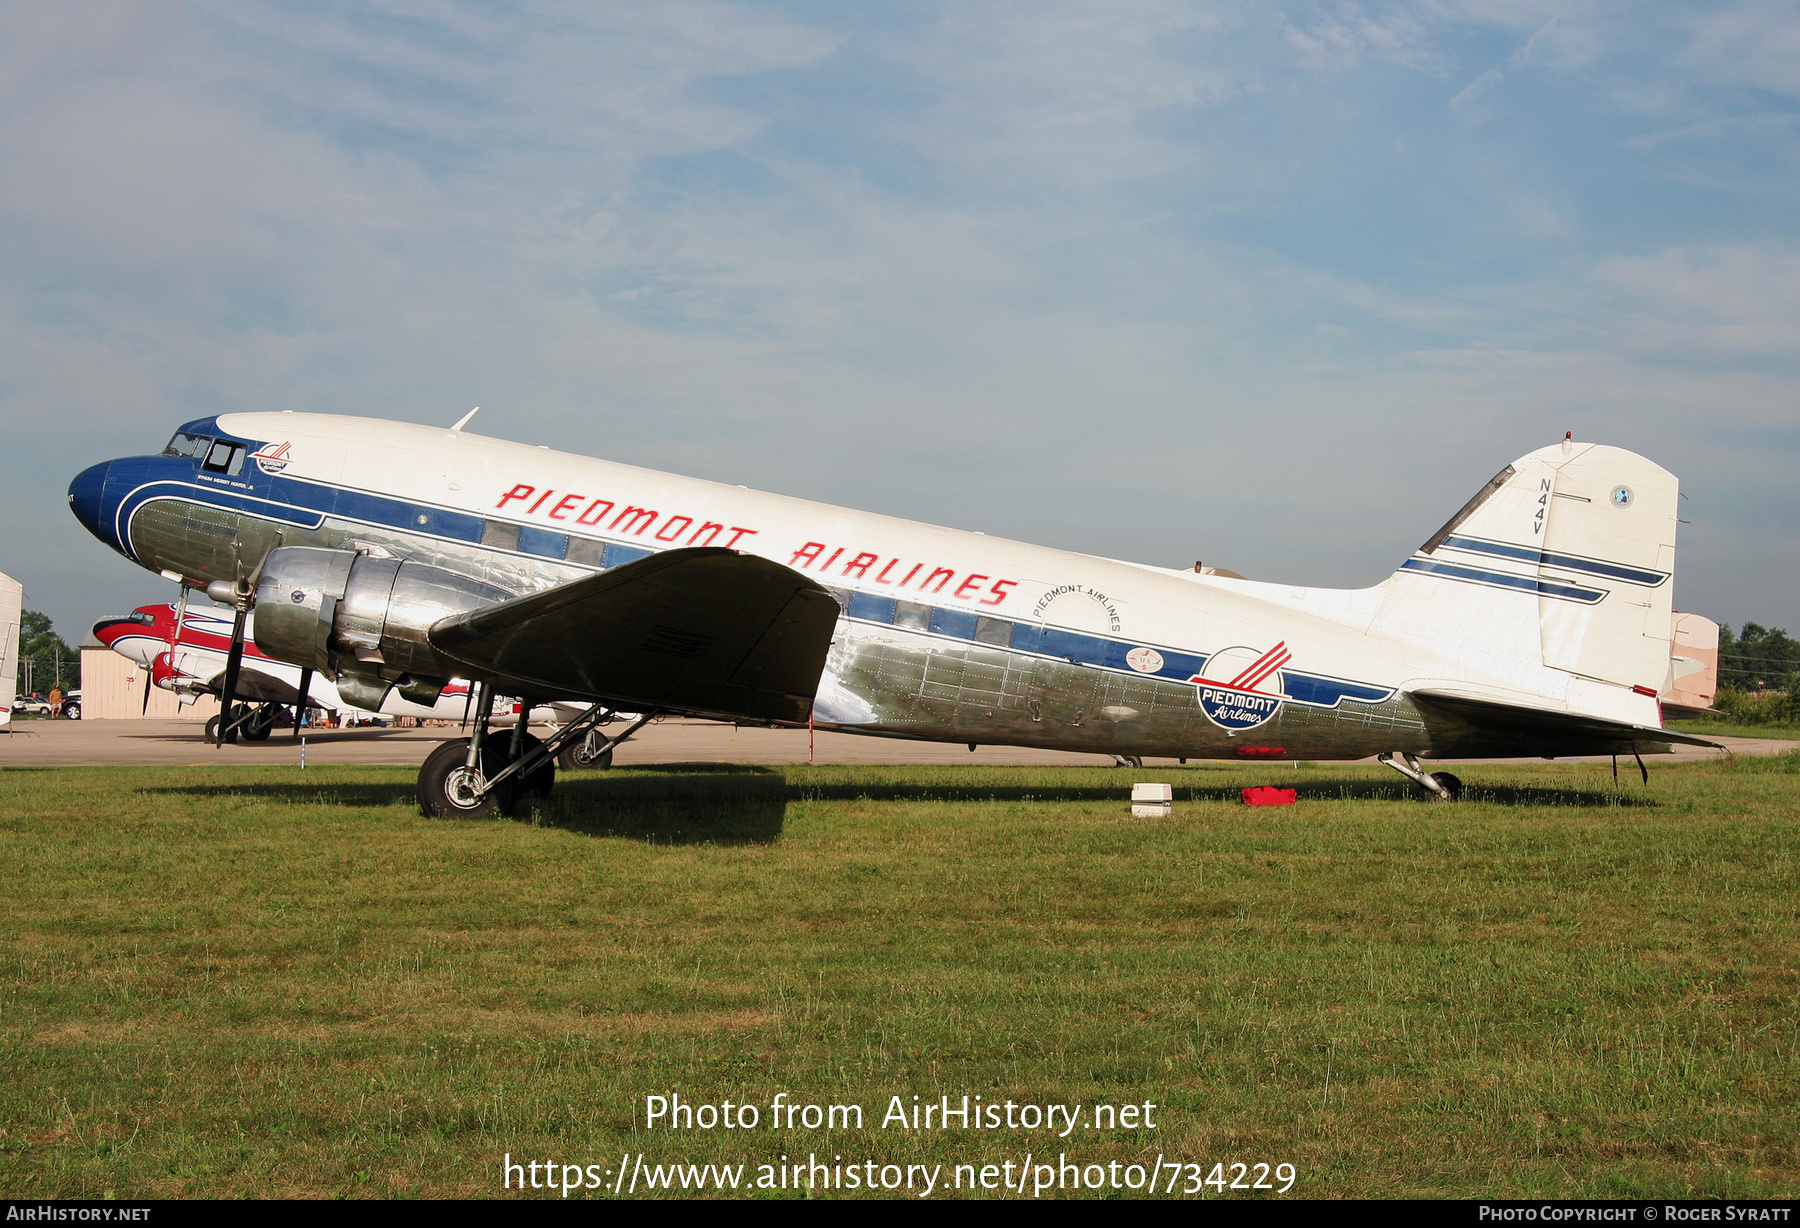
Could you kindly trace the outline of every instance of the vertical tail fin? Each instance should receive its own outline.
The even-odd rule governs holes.
[[[1568,674],[1567,703],[1577,709],[1617,708],[1598,696],[1620,687],[1651,698],[1664,686],[1669,670],[1672,617],[1671,600],[1678,486],[1674,476],[1646,459],[1618,448],[1567,442],[1534,452],[1508,466],[1400,568],[1385,587],[1389,590],[1372,629],[1433,646],[1535,690],[1542,688],[1527,675],[1542,666]]]

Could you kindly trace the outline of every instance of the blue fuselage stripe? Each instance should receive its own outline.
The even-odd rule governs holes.
[[[1607,596],[1606,590],[1592,589],[1506,573],[1488,571],[1436,561],[1414,558],[1402,563],[1402,569],[1493,586],[1508,588],[1589,604],[1596,604]]]
[[[1529,547],[1456,536],[1445,538],[1443,545],[1461,550],[1520,560],[1535,565],[1546,565],[1650,587],[1658,586],[1670,577],[1665,573]]]

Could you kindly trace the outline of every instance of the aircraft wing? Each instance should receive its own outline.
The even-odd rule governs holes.
[[[235,698],[237,702],[293,704],[298,696],[297,686],[258,669],[247,662],[241,669],[235,688]],[[222,693],[224,674],[222,670],[208,678],[196,680],[198,684],[196,688],[200,693],[217,697]],[[320,707],[309,698],[308,707]]]
[[[1459,740],[1470,748],[1458,745],[1450,754],[1501,757],[1520,755],[1565,756],[1653,751],[1660,753],[1673,744],[1718,748],[1722,745],[1709,739],[1667,729],[1627,724],[1579,714],[1547,710],[1429,689],[1408,692],[1415,702],[1429,714],[1443,714],[1468,727]]]
[[[442,619],[428,630],[429,642],[438,652],[512,693],[540,697],[582,697],[642,710],[665,709],[747,719],[805,722],[838,619],[839,604],[821,585],[780,564],[724,548],[675,549],[551,589]]]

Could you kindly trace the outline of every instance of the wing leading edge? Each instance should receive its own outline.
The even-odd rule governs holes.
[[[433,648],[504,689],[539,698],[580,697],[638,709],[664,709],[746,719],[805,722],[838,619],[839,604],[821,585],[782,565],[722,548],[693,548],[668,551],[548,590],[443,619],[428,630]]]

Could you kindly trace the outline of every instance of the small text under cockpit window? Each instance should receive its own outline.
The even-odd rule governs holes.
[[[177,432],[164,450],[164,455],[184,457],[197,457],[205,455],[206,451],[212,440],[208,437],[192,434]]]

